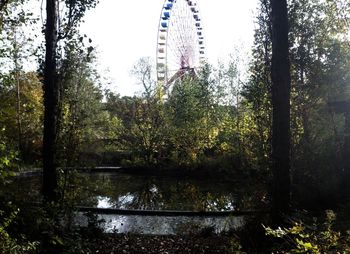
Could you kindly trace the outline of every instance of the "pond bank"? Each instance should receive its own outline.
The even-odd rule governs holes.
[[[184,253],[231,253],[233,247],[232,243],[234,242],[232,237],[226,236],[221,236],[213,235],[209,232],[204,232],[200,235],[176,236],[161,236],[153,235],[154,236],[145,235],[107,234],[100,238],[96,239],[91,242],[87,243],[88,247],[92,253],[100,253],[104,254],[117,253],[146,253],[150,254],[155,253],[159,254]]]
[[[232,178],[242,178],[248,179],[252,177],[252,175],[247,173],[247,171],[243,170],[230,171],[228,170],[217,170],[212,168],[188,167],[167,167],[127,166],[100,166],[96,167],[92,166],[79,166],[75,167],[58,167],[58,169],[63,170],[63,169],[74,170],[84,173],[120,173],[132,175],[164,176],[171,177],[181,177],[191,178],[202,179],[210,177],[227,179]],[[18,172],[14,172],[16,176],[29,176],[38,175],[42,174],[42,168],[21,168]]]

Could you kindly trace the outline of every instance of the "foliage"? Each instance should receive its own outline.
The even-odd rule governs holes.
[[[291,57],[292,89],[292,113],[291,117],[292,135],[292,153],[295,179],[296,183],[309,186],[314,190],[310,195],[319,195],[321,199],[327,199],[331,196],[335,197],[342,175],[341,171],[343,160],[340,152],[343,148],[344,134],[344,115],[334,110],[330,105],[335,101],[349,100],[348,86],[349,80],[349,55],[350,51],[348,39],[342,35],[347,26],[348,14],[343,13],[342,1],[302,1],[292,1],[290,5],[291,32],[290,39],[292,44],[290,52]],[[327,184],[322,184],[327,178]]]
[[[123,123],[126,129],[130,125],[130,133],[126,134],[125,137],[128,141],[124,143],[134,154],[136,156],[135,160],[141,160],[141,164],[152,165],[158,164],[164,155],[164,146],[167,138],[166,132],[167,124],[164,118],[164,107],[159,96],[158,88],[154,79],[153,71],[153,66],[149,58],[141,58],[134,66],[131,72],[142,86],[143,88],[143,92],[140,98],[133,98],[132,111],[128,114],[132,113],[131,121]]]
[[[11,201],[7,203],[7,202],[3,200],[2,188],[6,188],[6,186],[9,182],[9,178],[14,175],[12,169],[16,154],[10,147],[6,142],[6,138],[4,138],[3,132],[5,129],[4,127],[0,132],[0,189],[1,187],[0,196],[1,205],[0,214],[0,253],[16,254],[29,253],[34,253],[38,245],[38,242],[31,242],[27,241],[23,235],[20,235],[18,239],[14,238],[9,232],[9,231],[14,221],[18,218],[19,209],[14,209]]]
[[[254,43],[252,51],[253,59],[250,65],[250,74],[248,82],[243,86],[242,95],[244,99],[244,107],[246,110],[246,119],[250,121],[246,125],[250,127],[245,133],[244,138],[249,148],[249,155],[248,160],[256,163],[252,163],[253,167],[258,169],[261,171],[266,171],[269,167],[269,160],[271,148],[272,104],[271,106],[271,78],[270,74],[271,64],[271,27],[269,18],[270,10],[269,1],[260,1],[259,12],[256,20],[258,26],[255,31],[254,39]]]
[[[349,21],[348,4],[341,0],[329,1],[293,1],[289,2],[289,14],[290,31],[289,35],[291,68],[291,132],[292,138],[291,157],[293,180],[295,188],[295,198],[301,200],[307,197],[303,194],[308,191],[310,200],[335,201],[339,194],[338,188],[343,177],[344,160],[342,153],[344,148],[345,130],[344,113],[338,112],[331,106],[333,102],[349,100],[349,39],[345,34]],[[248,129],[241,133],[246,151],[245,156],[251,164],[251,168],[257,168],[262,173],[270,168],[271,138],[271,81],[270,77],[271,61],[271,43],[270,8],[269,1],[261,0],[257,20],[253,50],[253,58],[250,64],[250,79],[244,86],[242,90],[244,114],[248,122]],[[315,205],[307,201],[303,205]]]
[[[20,100],[20,105],[21,109],[18,115],[17,109],[17,93],[12,74],[8,75],[9,87],[4,88],[3,93],[0,94],[0,103],[1,107],[0,114],[0,122],[4,129],[3,133],[10,141],[11,139],[12,146],[18,149],[20,159],[25,163],[30,164],[36,163],[40,158],[41,151],[42,127],[43,104],[42,103],[42,85],[36,73],[32,72],[27,73],[20,73],[17,85],[21,87],[19,92]],[[20,119],[20,125],[18,125],[18,119]]]
[[[68,41],[72,40],[75,37],[79,27],[79,25],[83,20],[85,13],[89,10],[95,8],[99,1],[97,0],[77,0],[73,1],[69,0],[60,0],[66,7],[61,15],[59,23],[60,24],[58,36],[58,40],[62,40],[64,39]]]
[[[1,140],[0,143],[0,185],[4,183],[7,178],[8,177],[13,175],[13,173],[8,169],[10,169],[13,162],[16,157],[16,153],[12,151],[7,147],[5,142],[3,141],[5,140]],[[0,137],[2,136],[0,130]]]
[[[25,72],[22,67],[31,62],[36,51],[34,40],[37,36],[32,33],[37,23],[37,18],[28,8],[28,0],[19,1],[5,1],[5,8],[2,13],[2,25],[0,31],[0,126],[5,129],[3,134],[7,139],[8,145],[17,151],[19,160],[23,163],[35,163],[40,153],[40,141],[41,129],[40,114],[42,110],[41,103],[41,84],[37,75],[33,72]]]
[[[179,161],[181,165],[183,163],[196,161],[198,157],[202,155],[206,149],[207,151],[214,146],[216,137],[218,134],[218,130],[215,124],[214,106],[212,100],[213,97],[211,87],[212,83],[205,76],[201,79],[197,80],[189,78],[181,80],[174,84],[173,90],[169,98],[167,112],[171,125],[171,136],[170,141],[174,148],[173,153],[174,159]],[[207,75],[208,73],[204,73],[201,75]]]
[[[122,120],[124,132],[120,137],[120,147],[131,152],[132,159],[131,163],[135,165],[164,166],[179,165],[183,167],[195,167],[215,155],[224,157],[231,152],[234,152],[234,156],[239,156],[239,152],[235,148],[239,142],[239,133],[241,125],[236,123],[236,112],[230,101],[225,96],[229,97],[226,92],[234,86],[233,81],[237,73],[232,62],[227,73],[218,75],[221,81],[216,80],[215,73],[218,71],[207,65],[195,76],[187,75],[176,81],[170,91],[167,99],[162,99],[159,95],[160,89],[154,80],[152,72],[152,65],[149,59],[143,57],[135,65],[132,73],[145,90],[140,97],[120,97],[110,92],[107,93],[106,109],[113,115]],[[222,79],[227,79],[226,83]]]
[[[277,245],[279,246],[274,248],[277,253],[310,253],[314,254],[329,253],[348,253],[350,250],[350,236],[349,232],[343,233],[333,230],[333,223],[335,222],[336,216],[334,212],[330,210],[326,212],[326,219],[324,223],[315,223],[312,227],[308,226],[301,222],[295,222],[293,226],[289,228],[280,228],[274,229],[264,226],[267,235],[268,235],[281,240],[282,242]]]
[[[25,62],[28,62],[28,59],[33,60],[32,55],[36,52],[34,40],[38,35],[34,33],[38,19],[37,15],[34,15],[28,7],[29,0],[11,0],[6,2],[4,10],[0,10],[0,63],[6,63],[6,65],[2,65],[0,69],[3,71],[8,71],[16,68],[20,66]]]
[[[18,213],[18,211],[14,211],[16,212],[12,212],[9,216],[4,218],[5,219],[0,219],[0,252],[6,254],[20,254],[35,253],[36,250],[39,243],[37,242],[25,242],[25,239],[21,240],[22,242],[23,243],[20,242],[16,239],[12,238],[6,230],[10,226],[12,222],[16,217]],[[0,218],[3,217],[4,212],[0,210]]]
[[[60,136],[60,151],[61,165],[73,166],[77,164],[81,153],[91,150],[93,146],[96,150],[100,142],[111,142],[117,139],[122,127],[118,118],[112,116],[104,110],[102,100],[103,96],[100,86],[100,79],[95,70],[94,65],[94,56],[87,50],[82,50],[80,41],[75,41],[67,45],[67,56],[62,61],[61,68],[59,69],[61,84],[62,82],[61,105]]]

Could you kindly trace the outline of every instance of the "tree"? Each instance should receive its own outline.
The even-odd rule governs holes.
[[[254,37],[254,45],[252,50],[253,58],[252,62],[250,64],[250,75],[248,81],[243,88],[242,94],[244,98],[245,109],[247,118],[250,118],[252,122],[249,126],[249,130],[245,136],[246,141],[244,146],[248,147],[252,155],[249,159],[250,163],[256,160],[256,167],[261,171],[267,171],[270,165],[272,126],[271,86],[271,37],[270,8],[270,1],[265,0],[261,0],[257,20],[258,25]]]
[[[343,190],[340,183],[345,177],[341,177],[343,170],[341,155],[340,151],[344,140],[344,121],[342,113],[333,111],[332,102],[348,100],[347,88],[349,83],[349,41],[346,35],[348,27],[347,22],[349,14],[346,2],[341,0],[329,1],[314,0],[310,1],[298,1],[294,0],[289,3],[290,29],[290,52],[292,88],[291,93],[291,151],[293,175],[293,184],[300,187],[293,197],[298,195],[305,196],[300,186],[307,186],[310,200],[319,199],[318,203],[333,203]]]
[[[288,23],[287,0],[271,0],[272,45],[272,67],[271,71],[272,81],[272,103],[273,111],[272,134],[272,161],[273,179],[272,202],[272,215],[275,222],[281,222],[281,214],[289,212],[290,198],[290,187],[291,183],[290,176],[290,88],[291,84],[289,56],[288,33]]]
[[[62,112],[60,116],[59,142],[59,160],[62,166],[74,167],[81,164],[80,158],[83,152],[88,153],[98,153],[102,146],[106,152],[108,144],[112,144],[116,143],[120,132],[120,120],[106,111],[106,107],[103,102],[103,94],[101,88],[101,80],[95,68],[94,63],[95,58],[89,49],[84,50],[82,43],[78,40],[72,40],[66,45],[65,56],[61,61],[62,62],[59,68],[59,75],[61,91],[61,98]]]
[[[3,79],[2,80],[5,84],[9,82],[8,87],[3,87],[0,91],[0,124],[4,129],[4,134],[7,138],[9,146],[16,148],[18,159],[18,163],[29,165],[36,163],[41,160],[42,138],[42,116],[43,112],[42,93],[42,84],[37,73],[33,72],[25,73],[21,72],[15,75],[11,73],[7,76],[7,80]],[[15,111],[17,104],[17,93],[16,85],[21,87],[20,93],[22,109],[19,116],[22,122],[21,135],[21,150],[18,150],[18,142],[17,144],[19,127],[16,122],[19,113]],[[16,78],[18,78],[18,82],[14,82]]]
[[[19,164],[23,162],[25,145],[23,133],[26,126],[21,123],[26,114],[25,103],[26,99],[21,97],[23,95],[22,91],[23,85],[31,86],[32,81],[36,82],[23,72],[23,67],[28,61],[34,53],[35,49],[31,35],[32,30],[35,26],[36,20],[35,15],[25,8],[27,0],[3,2],[1,14],[0,37],[0,96],[2,98],[0,103],[3,110],[0,111],[0,122],[8,123],[13,122],[9,129],[8,127],[5,133],[10,134],[9,139],[12,143],[16,143],[15,147],[18,153],[18,160]],[[15,124],[12,120],[11,117],[17,120]],[[16,115],[12,114],[14,109],[16,109]]]
[[[44,128],[43,151],[43,193],[45,200],[54,201],[58,199],[58,193],[57,189],[58,185],[56,168],[58,163],[57,158],[57,149],[58,129],[60,110],[60,84],[57,73],[58,43],[60,41],[68,41],[72,39],[77,32],[77,26],[84,15],[85,11],[96,6],[96,0],[65,1],[66,6],[65,13],[60,21],[59,18],[59,0],[46,0],[46,14],[45,37],[46,45],[45,52],[44,75]]]
[[[218,100],[215,95],[217,87],[212,77],[212,67],[206,64],[195,76],[191,75],[186,75],[173,84],[173,88],[166,103],[167,115],[170,127],[170,142],[173,148],[172,155],[174,161],[184,165],[189,165],[199,162],[201,157],[206,154],[212,154],[216,145],[217,138],[219,134],[219,128],[218,130],[220,116],[216,102]]]
[[[46,12],[47,18],[46,22],[45,35],[46,46],[45,53],[44,76],[44,126],[43,149],[43,194],[46,201],[56,201],[58,198],[58,191],[57,193],[58,184],[56,168],[57,167],[56,154],[57,146],[56,148],[58,134],[57,130],[59,111],[59,90],[57,79],[57,56],[58,12],[58,0],[46,0]]]
[[[316,0],[308,1],[291,0],[288,8],[289,22],[289,49],[291,81],[291,110],[290,122],[291,140],[291,172],[293,179],[294,190],[293,197],[303,199],[305,205],[314,206],[317,198],[317,204],[328,204],[333,203],[342,191],[341,180],[346,178],[341,176],[347,163],[342,163],[341,152],[346,134],[344,132],[344,113],[336,112],[329,102],[342,101],[348,100],[349,68],[349,41],[346,35],[349,12],[343,0],[327,1]],[[248,115],[253,121],[245,138],[250,141],[244,144],[251,144],[249,150],[254,157],[258,159],[260,169],[269,168],[267,163],[271,150],[271,101],[271,35],[270,8],[269,1],[261,0],[260,12],[257,19],[258,25],[255,35],[250,79],[243,92]],[[309,195],[304,195],[306,188]]]
[[[128,139],[133,142],[129,142],[130,148],[136,155],[148,165],[159,164],[160,160],[164,156],[165,136],[166,125],[164,117],[164,104],[162,103],[158,93],[158,88],[152,72],[153,68],[152,64],[149,58],[141,58],[134,66],[131,72],[139,84],[141,84],[143,88],[143,92],[141,98],[134,98],[133,108],[134,106],[134,117],[132,121],[130,135]],[[127,128],[127,123],[124,124]]]

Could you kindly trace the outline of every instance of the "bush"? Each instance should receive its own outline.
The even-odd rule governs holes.
[[[6,230],[12,222],[16,217],[18,213],[19,209],[18,211],[13,212],[7,217],[1,220],[0,218],[0,253],[5,254],[15,254],[34,253],[39,243],[37,242],[27,242],[25,238],[23,236],[20,242],[24,243],[20,243],[17,239],[12,238]],[[0,216],[2,217],[4,213],[3,211],[0,211]]]
[[[284,228],[272,229],[269,227],[264,227],[266,234],[281,240],[278,245],[273,248],[275,253],[308,253],[312,254],[331,253],[350,253],[350,232],[342,233],[334,230],[333,225],[337,215],[332,211],[326,211],[326,219],[324,223],[316,223],[311,226],[307,226],[302,222],[294,222],[293,226],[289,228]]]
[[[5,254],[12,254],[33,253],[36,249],[39,243],[37,242],[30,242],[26,240],[24,236],[20,235],[20,239],[15,238],[9,234],[8,229],[11,224],[16,218],[19,212],[19,208],[14,210],[13,206],[10,201],[10,203],[2,204],[2,210],[0,210],[0,253]],[[16,159],[16,153],[10,149],[2,139],[0,142],[0,185],[5,185],[8,181],[9,177],[15,175],[11,169],[15,159]],[[0,137],[1,139],[1,132]],[[3,211],[6,210],[7,212]]]

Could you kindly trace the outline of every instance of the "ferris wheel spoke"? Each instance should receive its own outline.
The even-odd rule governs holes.
[[[174,44],[169,44],[168,49],[168,54],[169,54],[168,56],[172,55],[173,56],[177,59],[179,60],[178,62],[180,67],[180,61],[181,57],[184,53],[184,51],[180,48],[174,46]]]

